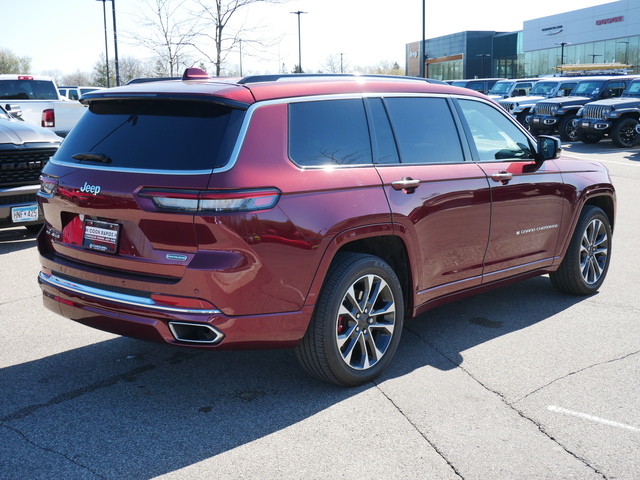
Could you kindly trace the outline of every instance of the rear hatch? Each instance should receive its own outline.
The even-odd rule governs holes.
[[[44,170],[39,198],[47,224],[41,246],[43,256],[74,268],[117,275],[150,275],[157,278],[180,279],[198,246],[194,223],[194,209],[184,204],[184,199],[192,199],[197,206],[199,192],[206,189],[213,170],[226,164],[233,148],[244,113],[243,109],[215,99],[161,98],[110,98],[106,96],[91,101],[87,112],[65,140],[60,149]],[[172,202],[177,195],[183,203]],[[163,202],[161,210],[156,202]]]

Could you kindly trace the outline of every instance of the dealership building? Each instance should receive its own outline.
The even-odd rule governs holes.
[[[467,31],[411,43],[406,46],[406,74],[419,77],[422,73],[420,62],[424,60],[424,77],[445,80],[495,77],[506,78],[517,78],[534,77],[556,73],[558,65],[611,64],[629,65],[627,72],[638,74],[640,61],[640,0],[619,0],[605,4],[525,21],[522,30],[517,32]]]

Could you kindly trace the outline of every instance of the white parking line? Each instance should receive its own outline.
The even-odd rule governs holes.
[[[555,406],[551,405],[548,406],[548,410],[555,412],[574,416],[595,422],[614,427],[619,428],[630,430],[636,432],[640,432],[640,428],[601,418],[587,414],[570,410]]]

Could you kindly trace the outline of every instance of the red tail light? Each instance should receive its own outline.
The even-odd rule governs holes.
[[[55,114],[53,109],[45,109],[42,113],[41,126],[44,127],[55,127]]]
[[[142,188],[137,194],[141,197],[151,199],[157,209],[188,212],[221,212],[246,212],[271,209],[275,206],[281,193],[278,189],[264,189],[236,190],[205,191],[189,190]]]

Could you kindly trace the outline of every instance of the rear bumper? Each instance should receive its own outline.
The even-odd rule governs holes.
[[[107,332],[139,339],[190,347],[221,349],[284,348],[294,347],[305,334],[314,307],[306,307],[299,311],[265,315],[229,317],[216,310],[205,310],[174,308],[158,305],[145,295],[118,292],[99,288],[41,272],[38,279],[42,291],[45,308],[78,322]],[[204,331],[204,336],[197,334]]]

